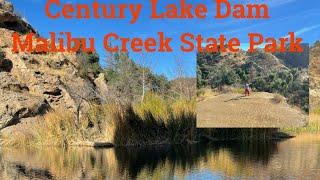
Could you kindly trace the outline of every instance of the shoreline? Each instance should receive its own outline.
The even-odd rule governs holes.
[[[236,138],[228,139],[224,139],[204,137],[203,138],[202,140],[184,143],[171,143],[167,142],[159,143],[154,143],[135,145],[114,145],[116,144],[110,142],[96,141],[84,141],[74,142],[65,146],[65,147],[57,145],[37,145],[25,146],[5,145],[1,144],[1,147],[10,148],[14,147],[19,148],[33,147],[34,148],[48,147],[63,148],[69,147],[84,148],[93,148],[97,149],[102,148],[102,149],[121,148],[138,148],[136,147],[143,148],[152,147],[175,146],[185,146],[201,144],[207,144],[219,142],[249,142],[253,143],[258,142],[279,142],[288,140],[293,139],[300,139],[304,137],[315,139],[320,141],[320,133],[304,133],[292,135],[280,132],[273,136],[275,137],[264,139],[258,138],[244,139]]]

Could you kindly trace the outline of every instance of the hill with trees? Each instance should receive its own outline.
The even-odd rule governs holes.
[[[299,107],[308,113],[309,105],[309,86],[308,69],[303,66],[299,67],[290,67],[275,55],[258,50],[257,52],[251,53],[242,51],[238,53],[205,53],[207,52],[198,53],[197,58],[197,88],[208,88],[222,90],[226,86],[230,86],[236,88],[243,88],[244,84],[249,83],[251,87],[254,91],[274,93],[280,94],[287,98],[288,103]],[[308,62],[305,56],[303,62]],[[298,57],[301,58],[300,54]]]

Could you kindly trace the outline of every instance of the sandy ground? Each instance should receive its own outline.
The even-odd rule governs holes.
[[[204,100],[197,103],[197,127],[202,128],[254,128],[252,127],[261,128],[272,128],[295,127],[303,127],[307,122],[308,116],[299,109],[289,105],[285,102],[277,103],[273,101],[274,94],[262,92],[257,92],[248,97],[244,97],[243,95],[230,93],[228,94],[223,94],[207,98]]]

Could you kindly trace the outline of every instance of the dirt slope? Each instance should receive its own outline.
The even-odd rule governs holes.
[[[262,128],[287,127],[297,127],[304,126],[307,121],[307,116],[297,108],[292,107],[285,102],[275,102],[274,98],[274,94],[262,92],[257,92],[248,97],[244,97],[243,95],[230,93],[214,96],[200,102],[198,102],[197,109],[197,127],[203,127],[218,128],[216,127],[227,128],[239,127],[243,128],[258,127]]]

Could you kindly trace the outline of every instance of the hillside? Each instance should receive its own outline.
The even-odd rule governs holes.
[[[226,53],[198,53],[197,58],[197,88],[209,88],[221,91],[225,85],[226,86],[237,88],[243,88],[244,84],[249,83],[252,89],[257,92],[262,92],[277,93],[287,98],[290,105],[296,106],[307,112],[309,111],[309,82],[308,69],[303,67],[293,67],[288,65],[289,57],[292,61],[307,62],[305,56],[298,54],[287,54],[282,56],[287,59],[284,60],[271,53],[266,53],[261,49],[259,49],[253,53],[242,51],[235,53],[228,52]],[[297,59],[303,57],[302,59]]]
[[[287,52],[283,53],[274,53],[275,56],[283,61],[284,64],[289,67],[303,68],[307,68],[309,65],[309,54],[310,56],[309,50],[310,52],[309,44],[305,43],[301,45],[304,50],[302,53],[291,53]],[[291,48],[288,45],[287,49]]]
[[[64,109],[79,113],[81,116],[81,109],[85,109],[88,105],[88,101],[93,101],[98,102],[102,101],[101,90],[106,87],[106,82],[103,75],[96,79],[82,77],[80,73],[81,65],[80,61],[75,53],[39,54],[30,54],[24,53],[14,54],[11,50],[12,45],[11,36],[12,32],[17,32],[23,35],[25,32],[36,32],[33,28],[19,16],[16,15],[12,5],[6,1],[0,0],[0,95],[0,130],[6,127],[17,123],[26,118],[30,118],[42,115],[52,109]]]
[[[249,128],[253,127],[266,128],[293,127],[303,127],[307,122],[307,115],[297,108],[292,107],[285,102],[283,97],[279,96],[275,96],[275,94],[260,92],[258,92],[248,97],[244,97],[243,95],[234,93],[227,93],[209,97],[197,103],[197,127],[224,128]]]

